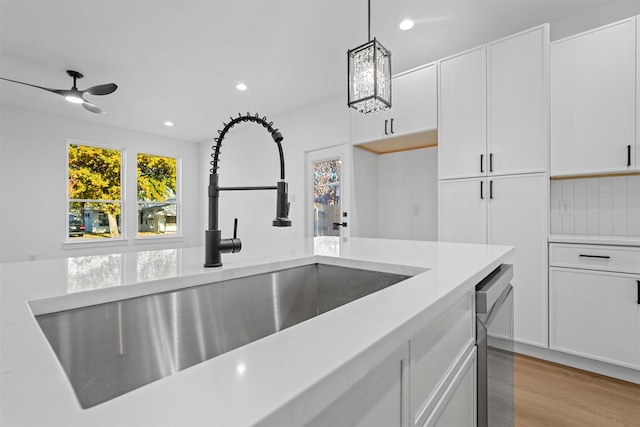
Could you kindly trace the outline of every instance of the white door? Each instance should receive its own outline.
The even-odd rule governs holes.
[[[542,172],[547,171],[547,129],[548,33],[548,24],[488,45],[488,100],[488,136],[489,174],[503,174]]]
[[[514,265],[514,277],[512,281],[514,288],[514,337],[516,341],[546,347],[547,343],[547,198],[548,179],[545,174],[529,174],[489,178],[488,223],[488,244],[515,246],[515,254],[505,262]]]
[[[485,47],[482,47],[441,61],[439,71],[439,91],[438,95],[439,107],[438,125],[439,179],[460,178],[478,176],[484,176],[486,172],[486,52]]]
[[[615,24],[555,42],[551,47],[551,175],[563,175],[634,170],[632,148],[635,143],[636,63],[636,36],[635,19],[632,18]]]
[[[638,290],[640,276],[624,274],[557,268],[550,268],[550,348],[577,355],[640,370],[640,310]]]
[[[410,133],[437,128],[437,76],[435,64],[431,64],[417,70],[394,77],[392,86],[393,94],[391,116],[393,123],[389,123],[389,130],[393,136],[397,136]]]
[[[487,205],[488,191],[486,178],[474,178],[473,179],[439,181],[439,241],[487,244]]]
[[[329,245],[338,245],[341,238],[348,237],[350,228],[349,203],[350,188],[348,184],[350,177],[349,165],[350,161],[348,144],[306,152],[306,194],[305,198],[306,208],[306,237],[314,237],[314,242],[324,242]]]

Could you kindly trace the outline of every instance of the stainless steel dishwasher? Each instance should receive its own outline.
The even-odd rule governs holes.
[[[478,358],[478,368],[477,423],[478,427],[498,427],[514,425],[514,369],[513,346],[513,288],[510,282],[513,277],[513,265],[503,264],[494,271],[476,286],[476,331]]]

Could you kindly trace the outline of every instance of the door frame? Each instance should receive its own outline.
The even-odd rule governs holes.
[[[341,192],[340,204],[342,213],[346,212],[348,216],[341,219],[349,225],[346,227],[340,227],[340,238],[342,239],[350,237],[350,223],[352,219],[350,212],[351,186],[351,151],[352,147],[347,143],[323,148],[305,151],[304,182],[305,194],[304,201],[305,205],[304,212],[305,218],[304,225],[305,229],[304,233],[304,237],[309,238],[313,238],[313,226],[314,222],[312,205],[313,199],[313,186],[312,163],[320,161],[341,158],[341,174],[340,178]]]

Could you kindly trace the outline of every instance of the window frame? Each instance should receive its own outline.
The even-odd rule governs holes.
[[[138,150],[135,155],[136,169],[135,192],[135,208],[133,214],[136,218],[135,222],[136,226],[134,241],[136,243],[151,243],[158,240],[167,241],[174,240],[183,241],[182,212],[182,156],[177,155],[163,154],[151,151],[142,151]],[[169,158],[176,159],[176,165],[176,230],[175,234],[167,235],[162,234],[156,235],[147,235],[143,236],[139,235],[138,225],[138,207],[141,202],[138,198],[137,188],[138,184],[137,170],[138,166],[138,155],[145,155]],[[163,203],[161,202],[148,202],[151,203]]]
[[[127,241],[127,232],[126,185],[127,152],[126,147],[120,147],[80,140],[72,139],[67,139],[66,143],[65,193],[66,202],[64,215],[65,221],[64,225],[65,235],[63,242],[64,248],[80,245],[100,246],[121,245]],[[76,145],[118,151],[120,152],[120,200],[72,199],[69,193],[69,157],[71,145]],[[109,203],[120,203],[120,236],[106,239],[71,239],[69,236],[69,205],[74,202]]]

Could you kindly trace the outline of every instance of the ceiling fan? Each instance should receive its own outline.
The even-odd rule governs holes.
[[[76,84],[76,80],[85,77],[81,73],[71,70],[67,70],[68,75],[73,78],[73,86],[70,90],[58,89],[53,89],[22,82],[0,77],[0,80],[4,80],[38,88],[64,96],[67,101],[78,104],[81,104],[88,111],[99,114],[104,112],[95,105],[89,102],[84,98],[84,94],[95,95],[107,95],[112,93],[119,87],[113,83],[104,84],[90,87],[82,91],[77,89]]]

